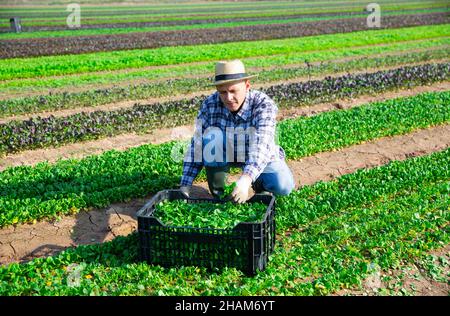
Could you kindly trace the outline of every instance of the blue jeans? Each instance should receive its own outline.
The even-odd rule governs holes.
[[[256,193],[267,191],[277,195],[288,195],[295,187],[295,182],[292,173],[284,160],[279,160],[268,163],[264,170],[252,185]],[[231,167],[237,167],[244,168],[244,162],[226,162],[226,156],[225,152],[226,144],[225,137],[222,138],[223,144],[222,148],[223,152],[218,155],[222,157],[221,161],[208,161],[203,158],[203,164],[206,170],[209,188],[213,196],[217,197],[223,194],[226,178],[228,175]],[[207,135],[202,140],[203,148],[212,142],[212,145],[217,145],[217,140],[215,136]],[[217,150],[221,150],[218,146]],[[213,151],[215,155],[215,149]]]
[[[290,194],[295,187],[295,182],[291,171],[288,166],[284,160],[280,160],[278,161],[270,162],[264,170],[256,180],[253,187],[256,192],[265,191],[271,192],[277,195],[286,195]]]
[[[280,160],[278,161],[270,162],[252,185],[256,193],[267,191],[277,195],[288,195],[295,187],[295,182],[292,173],[284,160]],[[216,162],[212,166],[205,162],[205,167],[207,176],[208,184],[210,191],[214,197],[220,196],[224,191],[225,181],[230,171],[230,167],[237,167],[244,168],[244,163],[222,163],[219,167]]]

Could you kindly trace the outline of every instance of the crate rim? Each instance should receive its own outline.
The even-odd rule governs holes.
[[[202,227],[182,226],[168,225],[164,223],[157,217],[153,215],[143,215],[151,205],[155,204],[154,202],[158,197],[160,195],[171,192],[181,192],[180,190],[170,189],[158,191],[146,204],[139,209],[137,213],[137,217],[146,218],[152,218],[156,220],[161,226],[166,227],[178,229],[187,229],[197,231],[201,231],[206,229],[216,231],[235,231],[239,230],[238,226],[257,225],[262,225],[268,218],[272,210],[274,210],[275,196],[271,195],[271,199],[268,205],[265,213],[261,221],[253,222],[241,222],[237,224],[231,228],[224,228]],[[187,198],[185,200],[206,201],[213,202],[224,203],[226,201],[214,198],[210,199],[206,198]],[[270,196],[265,194],[255,194],[249,201],[258,196]]]

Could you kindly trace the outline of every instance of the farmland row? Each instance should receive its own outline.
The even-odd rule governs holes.
[[[344,19],[359,18],[367,18],[367,13],[355,13],[325,15],[321,14],[293,16],[285,16],[269,18],[247,18],[221,19],[211,20],[213,19],[180,21],[127,23],[109,24],[91,24],[83,25],[78,29],[68,29],[68,26],[63,27],[59,26],[53,27],[46,26],[36,27],[22,27],[22,33],[11,33],[9,28],[0,29],[0,40],[13,39],[53,37],[80,36],[86,36],[112,34],[124,34],[133,33],[169,31],[176,30],[186,30],[205,29],[254,25],[280,24]],[[436,9],[429,9],[383,12],[383,16],[422,14],[442,12],[447,12],[448,8],[440,8]]]
[[[140,134],[132,133],[126,133],[115,136],[63,145],[58,147],[27,150],[18,153],[8,154],[0,159],[0,171],[9,167],[25,165],[34,165],[40,162],[45,161],[53,163],[60,159],[74,158],[78,159],[86,157],[90,155],[97,155],[109,150],[114,149],[121,151],[146,144],[159,144],[170,141],[187,139],[193,135],[193,123],[191,120],[188,124],[169,128],[161,128]],[[411,97],[422,93],[431,92],[440,92],[450,90],[450,86],[448,81],[434,83],[429,85],[407,88],[403,88],[398,90],[381,92],[374,95],[363,94],[351,99],[347,98],[339,99],[332,101],[297,107],[280,108],[278,115],[278,120],[281,121],[289,118],[306,117],[339,109],[349,109],[373,102],[377,102],[396,98]],[[78,110],[67,110],[56,113],[58,116],[62,116],[72,114],[67,112],[73,112]],[[124,103],[126,104],[119,103],[118,108],[132,106],[133,104]],[[114,109],[108,107],[109,110]]]
[[[241,18],[285,16],[290,16],[303,14],[342,14],[360,12],[366,7],[367,3],[357,4],[353,3],[349,6],[342,6],[342,4],[330,3],[325,5],[316,4],[317,8],[302,8],[298,6],[289,8],[273,8],[273,2],[266,8],[259,8],[260,4],[252,10],[242,10],[242,6],[233,12],[226,12],[228,9],[224,8],[225,12],[219,13],[209,6],[208,13],[197,11],[189,12],[177,13],[176,10],[171,9],[169,14],[163,14],[155,12],[149,13],[140,12],[130,15],[125,14],[103,15],[97,15],[92,18],[88,16],[83,19],[83,24],[116,23],[182,21],[196,20],[207,18],[211,19],[236,18]],[[446,8],[446,4],[444,0],[437,1],[408,1],[407,3],[383,4],[383,12],[392,11],[437,9]],[[61,9],[59,17],[49,17],[43,18],[42,14],[39,18],[23,17],[26,24],[32,26],[64,26],[67,15],[66,11]],[[0,27],[7,27],[7,23],[1,22]]]
[[[52,146],[59,146],[66,143],[99,138],[127,132],[143,132],[162,127],[170,127],[187,124],[195,118],[200,104],[207,95],[202,95],[193,98],[148,105],[137,104],[133,107],[109,111],[80,112],[66,117],[35,117],[22,121],[10,121],[4,124],[0,124],[0,153],[9,153],[28,149]],[[321,102],[343,97],[351,97],[365,93],[371,93],[447,80],[450,73],[450,63],[428,64],[411,67],[405,67],[372,73],[350,74],[334,78],[328,77],[322,80],[315,80],[304,82],[271,86],[260,90],[266,93],[278,103],[281,107],[296,106]]]
[[[22,25],[22,29],[23,33],[12,33],[10,27],[0,27],[0,38],[4,39],[67,36],[76,36],[101,34],[105,32],[112,34],[158,30],[160,31],[175,28],[187,29],[208,27],[206,25],[213,26],[214,23],[224,26],[228,25],[249,24],[254,24],[269,23],[270,20],[273,23],[300,22],[322,20],[345,18],[367,17],[367,13],[363,14],[359,12],[336,12],[332,13],[324,13],[272,16],[261,17],[227,18],[222,17],[214,19],[207,17],[200,19],[171,19],[166,21],[144,22],[100,23],[102,24],[81,24],[79,28],[68,30],[67,25],[61,26],[50,26],[46,25],[38,26],[32,26]],[[449,8],[420,9],[383,11],[383,15],[392,15],[419,14],[441,12],[447,12]]]
[[[274,1],[258,0],[240,1],[239,4],[232,0],[216,1],[202,0],[194,2],[187,0],[181,0],[176,3],[165,0],[162,1],[150,0],[146,4],[140,3],[135,3],[141,1],[130,1],[131,8],[143,10],[168,10],[174,8],[196,9],[237,7],[243,8],[250,7],[261,4],[263,8],[275,5],[292,5],[292,1],[286,0]],[[39,0],[36,0],[37,5],[22,5],[16,2],[21,0],[12,0],[18,5],[12,6],[5,5],[1,6],[5,11],[12,10],[16,10],[26,12],[52,12],[65,10],[65,5],[61,2],[51,6],[39,4]],[[92,3],[85,3],[86,1],[80,0],[84,4],[87,11],[105,11],[118,10],[118,12],[130,10],[130,6],[117,3],[104,5],[99,1],[87,1]],[[336,4],[343,5],[344,3],[351,4],[366,3],[362,0],[319,0],[313,3],[324,5],[329,5]],[[308,6],[310,2],[302,0],[296,3],[301,6]],[[398,0],[397,4],[410,3],[418,0]],[[389,3],[389,0],[380,0],[380,3]],[[5,3],[10,0],[4,0]],[[67,0],[65,2],[71,2]]]
[[[320,223],[300,232],[295,232],[285,239],[287,244],[294,249],[287,253],[290,257],[292,263],[298,258],[308,258],[309,263],[303,264],[294,272],[289,271],[288,277],[294,275],[314,278],[312,284],[296,284],[292,282],[286,291],[281,286],[279,291],[288,293],[293,291],[299,294],[328,294],[343,286],[358,285],[366,274],[371,272],[371,266],[378,266],[384,270],[398,266],[402,260],[410,260],[422,254],[430,249],[441,247],[450,241],[448,237],[448,225],[450,218],[448,210],[450,192],[447,178],[443,182],[426,186],[420,186],[415,190],[395,194],[393,200],[384,199],[369,208],[355,208],[337,218],[332,216]],[[288,262],[283,265],[278,265],[278,269],[290,266]]]
[[[94,52],[151,48],[227,43],[243,41],[248,42],[262,40],[300,37],[324,34],[346,33],[364,30],[368,30],[366,18],[354,18],[352,19],[340,19],[336,20],[278,24],[241,26],[229,28],[225,28],[152,32],[89,36],[76,36],[72,37],[4,40],[0,49],[0,59],[11,58],[37,56],[78,54]],[[425,25],[436,25],[448,23],[449,19],[447,12],[426,14],[393,16],[385,16],[381,28],[387,29]]]
[[[7,169],[0,174],[0,226],[29,222],[46,218],[54,218],[61,214],[71,214],[94,207],[103,207],[113,202],[126,200],[133,197],[137,197],[166,188],[175,187],[179,182],[181,171],[181,164],[169,160],[174,151],[185,147],[186,142],[170,142],[159,145],[145,145],[120,152],[113,150],[97,156],[92,156],[79,160],[73,159],[60,161],[54,164],[41,163],[33,167],[24,166]],[[334,111],[307,118],[287,120],[279,123],[280,145],[285,149],[288,159],[295,159],[323,151],[339,148],[386,136],[405,134],[414,130],[444,123],[449,121],[450,115],[448,107],[450,92],[426,93],[414,97],[377,102],[348,110]],[[303,135],[300,140],[294,135]]]
[[[6,59],[0,60],[0,80],[5,80],[43,77],[59,75],[80,74],[97,71],[106,71],[154,66],[175,65],[198,62],[208,62],[238,58],[241,59],[261,57],[267,58],[275,55],[284,54],[306,53],[329,50],[335,48],[342,49],[381,44],[392,44],[405,41],[442,39],[449,36],[448,24],[404,28],[400,30],[389,29],[385,30],[361,31],[352,33],[328,35],[250,42],[241,42],[211,45],[201,45],[177,47],[163,47],[155,49],[92,53],[88,54],[57,56],[47,56],[18,59]]]
[[[399,63],[410,61],[421,61],[424,57],[424,51],[428,51],[430,60],[440,57],[447,52],[450,41],[449,37],[439,37],[434,39],[420,40],[365,46],[361,46],[342,48],[335,48],[313,51],[271,55],[273,56],[241,58],[249,72],[253,73],[263,70],[269,70],[289,68],[298,68],[300,77],[302,72],[299,66],[306,66],[311,73],[315,73],[314,63],[328,63],[330,68],[333,63],[338,63],[333,71],[338,71],[343,66],[342,62],[348,62],[348,69],[351,69],[351,59],[361,58],[361,62],[354,62],[369,69],[377,59],[378,54],[380,65],[393,63],[396,55]],[[38,94],[54,94],[56,89],[61,92],[92,90],[93,85],[100,91],[102,87],[115,86],[130,86],[130,82],[134,83],[131,87],[144,83],[167,81],[172,82],[172,87],[178,79],[185,79],[183,84],[189,85],[186,79],[196,79],[210,77],[213,66],[211,62],[197,62],[195,63],[170,66],[154,66],[131,69],[73,75],[48,77],[44,78],[16,79],[0,82],[0,91],[5,97],[17,94],[23,95]],[[270,72],[253,79],[253,82],[270,81]],[[139,87],[135,93],[148,90],[145,85]],[[22,102],[34,104],[33,100],[27,99]],[[161,96],[165,94],[156,92],[153,94]],[[125,90],[118,95],[127,94]],[[367,64],[362,59],[368,59]],[[98,96],[94,98],[96,103]],[[141,92],[145,97],[146,93]],[[413,56],[418,56],[415,60]]]
[[[267,269],[254,278],[244,278],[240,272],[233,269],[225,269],[219,273],[208,273],[204,268],[190,267],[167,269],[138,262],[138,243],[136,234],[117,238],[111,242],[74,248],[65,251],[54,257],[40,258],[25,264],[13,264],[0,268],[0,294],[5,295],[57,294],[86,295],[90,294],[177,295],[266,295],[281,294],[300,295],[327,294],[344,287],[359,284],[372,270],[374,266],[386,269],[398,266],[401,262],[422,256],[426,251],[440,247],[449,241],[448,234],[449,206],[448,167],[450,154],[449,149],[426,156],[405,160],[369,170],[361,170],[329,182],[306,186],[277,203],[281,217],[277,224],[278,231],[281,235]],[[75,263],[82,267],[81,284],[75,287],[67,284],[68,266]],[[302,207],[308,211],[303,216]]]

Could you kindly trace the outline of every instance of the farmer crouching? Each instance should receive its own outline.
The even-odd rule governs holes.
[[[264,191],[279,195],[287,195],[294,189],[295,183],[291,172],[285,161],[285,154],[283,149],[275,143],[276,117],[278,109],[273,100],[262,92],[250,88],[250,79],[257,75],[247,75],[243,64],[239,59],[227,62],[223,61],[216,63],[214,84],[218,90],[206,98],[202,104],[196,122],[196,129],[183,163],[183,173],[180,185],[180,190],[189,196],[192,184],[201,169],[205,167],[209,189],[212,195],[217,198],[224,193],[225,181],[231,167],[240,167],[242,172],[231,195],[234,202],[243,203],[249,199],[249,190],[252,186],[256,194]]]

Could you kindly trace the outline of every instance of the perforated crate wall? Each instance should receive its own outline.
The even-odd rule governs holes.
[[[199,228],[164,225],[154,214],[156,205],[160,202],[166,200],[185,200],[189,203],[209,202],[214,203],[224,203],[224,201],[213,199],[188,199],[178,190],[165,190],[158,193],[138,211],[138,226],[141,260],[166,267],[181,266],[199,266],[206,267],[212,270],[227,267],[234,267],[241,270],[250,275],[254,275],[258,271],[265,270],[270,255],[273,251],[275,244],[275,197],[268,195],[255,195],[248,203],[260,202],[267,205],[266,213],[260,223],[240,223],[232,229]]]

